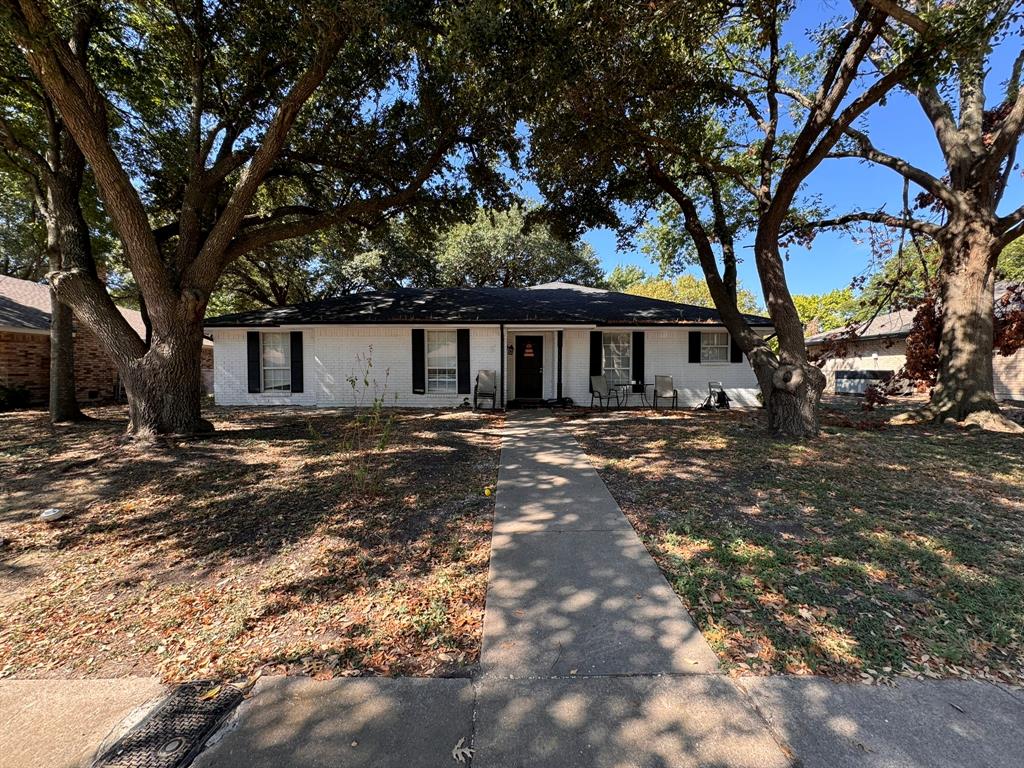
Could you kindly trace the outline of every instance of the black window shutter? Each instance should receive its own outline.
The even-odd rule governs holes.
[[[632,334],[632,369],[631,376],[634,382],[631,390],[635,393],[640,393],[644,391],[645,360],[644,354],[645,334],[641,331],[634,331]]]
[[[743,362],[743,354],[742,350],[734,338],[730,334],[730,363],[739,363]]]
[[[457,388],[459,394],[468,394],[471,392],[470,383],[470,329],[457,329]]]
[[[247,357],[248,379],[248,393],[259,393],[261,390],[261,346],[260,333],[255,331],[247,332]]]
[[[302,393],[304,389],[303,358],[303,332],[299,331],[291,331],[290,336],[291,380],[291,393]]]
[[[413,329],[411,334],[412,338],[412,390],[414,394],[425,394],[426,390],[426,366],[425,331],[422,329]]]
[[[591,376],[601,375],[603,371],[603,333],[600,331],[591,331],[590,336],[590,363],[589,368]]]
[[[689,331],[688,363],[701,363],[701,331]]]

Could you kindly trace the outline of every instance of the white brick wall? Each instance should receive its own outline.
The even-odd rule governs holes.
[[[305,392],[292,395],[271,395],[247,392],[247,361],[245,330],[213,329],[215,347],[214,386],[216,403],[223,405],[277,405],[368,406],[379,396],[387,405],[436,408],[457,406],[467,395],[412,394],[411,332],[414,327],[459,327],[455,326],[361,326],[314,326],[273,330],[301,330],[303,334]],[[656,375],[671,375],[680,394],[680,407],[694,407],[706,397],[708,381],[721,381],[737,405],[757,406],[758,387],[749,363],[688,364],[688,332],[694,328],[673,328],[624,328],[618,330],[645,332],[645,380],[652,384]],[[563,394],[581,405],[589,405],[589,330],[571,329],[564,330],[563,355]],[[470,326],[470,359],[471,381],[481,369],[500,371],[500,355],[504,353],[497,326]],[[505,345],[514,344],[515,333],[544,336],[544,397],[555,397],[557,389],[557,332],[517,330],[508,332]],[[506,381],[509,399],[514,395],[514,356],[506,356]],[[639,404],[638,398],[632,396],[630,404]],[[367,375],[367,361],[373,363]]]
[[[757,407],[759,390],[754,372],[745,358],[742,363],[712,363],[692,364],[688,362],[689,348],[688,333],[692,330],[723,330],[705,326],[700,328],[687,327],[600,329],[602,330],[643,331],[645,335],[645,381],[653,385],[656,375],[672,375],[674,386],[679,392],[679,407],[692,407],[698,405],[707,395],[708,381],[720,381],[736,405]],[[563,376],[565,395],[581,405],[590,405],[589,381],[589,330],[567,330],[564,335]],[[639,395],[630,395],[630,405],[639,404]]]
[[[437,408],[459,405],[468,395],[448,394],[415,395],[412,390],[411,339],[412,326],[313,326],[275,329],[303,331],[304,393],[289,395],[273,395],[248,392],[246,330],[213,329],[215,355],[214,376],[215,401],[221,405],[276,405],[371,406],[375,397],[380,397],[386,405]],[[471,385],[479,369],[499,370],[499,336],[498,327],[470,327],[470,355]]]
[[[214,390],[215,402],[219,405],[302,405],[307,406],[316,404],[316,366],[314,345],[315,329],[304,329],[303,348],[303,364],[304,392],[292,394],[248,393],[247,338],[245,330],[223,329],[213,329],[214,349]]]

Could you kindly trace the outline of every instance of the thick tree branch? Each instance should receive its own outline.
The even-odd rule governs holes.
[[[285,221],[274,221],[273,215],[257,226],[258,221],[240,230],[224,254],[225,264],[252,250],[283,240],[302,236],[333,227],[363,216],[382,213],[410,202],[440,166],[449,152],[458,142],[458,135],[452,134],[441,141],[409,182],[399,190],[376,197],[355,200],[328,211],[319,211],[302,206],[292,206],[280,209],[280,218],[303,214]]]
[[[1001,233],[1000,238],[1000,243],[1004,246],[1021,236],[1024,235],[1024,205],[1007,215],[998,219],[997,224],[998,229]]]
[[[303,107],[329,72],[331,66],[348,36],[346,28],[336,19],[333,26],[327,30],[310,65],[297,80],[280,104],[249,164],[243,170],[222,214],[208,235],[197,257],[188,267],[185,274],[186,282],[209,293],[227,262],[225,255],[264,178],[285,145],[290,131]]]
[[[125,248],[125,254],[139,284],[165,299],[162,305],[171,306],[173,295],[141,198],[112,148],[107,128],[106,103],[82,61],[58,35],[45,11],[35,0],[0,0],[0,7],[6,9],[13,34],[29,65],[58,109],[66,127],[91,166],[113,224]]]
[[[941,227],[930,223],[889,214],[883,211],[857,211],[833,218],[804,222],[787,228],[788,232],[802,231],[815,229],[838,228],[861,222],[867,222],[878,223],[896,229],[905,229],[933,237],[941,231]]]
[[[683,216],[684,225],[693,242],[710,293],[726,327],[743,350],[748,354],[755,348],[765,343],[751,328],[738,308],[734,293],[730,291],[719,270],[709,235],[702,223],[695,203],[661,168],[648,150],[643,150],[643,157],[649,176],[656,186],[677,204]]]
[[[868,0],[869,3],[901,23],[906,25],[919,34],[923,36],[928,36],[931,32],[931,28],[929,24],[918,16],[892,0]]]

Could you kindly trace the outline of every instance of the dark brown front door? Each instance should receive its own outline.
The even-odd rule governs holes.
[[[518,335],[516,339],[515,364],[515,398],[520,399],[540,399],[543,393],[542,378],[543,336],[526,336]]]

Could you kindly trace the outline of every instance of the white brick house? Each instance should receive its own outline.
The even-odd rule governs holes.
[[[656,375],[672,375],[681,408],[698,404],[707,393],[708,381],[720,381],[737,405],[757,405],[757,387],[752,369],[719,321],[715,310],[554,282],[529,289],[410,289],[358,294],[302,305],[242,313],[209,319],[205,328],[214,338],[214,397],[219,405],[366,406],[379,397],[385,405],[434,408],[456,406],[471,398],[478,371],[494,371],[500,384],[498,406],[570,398],[578,405],[590,405],[590,376],[599,373],[621,386],[630,406],[641,404],[641,391],[648,393]],[[750,316],[747,321],[766,334],[771,332],[769,319]]]

